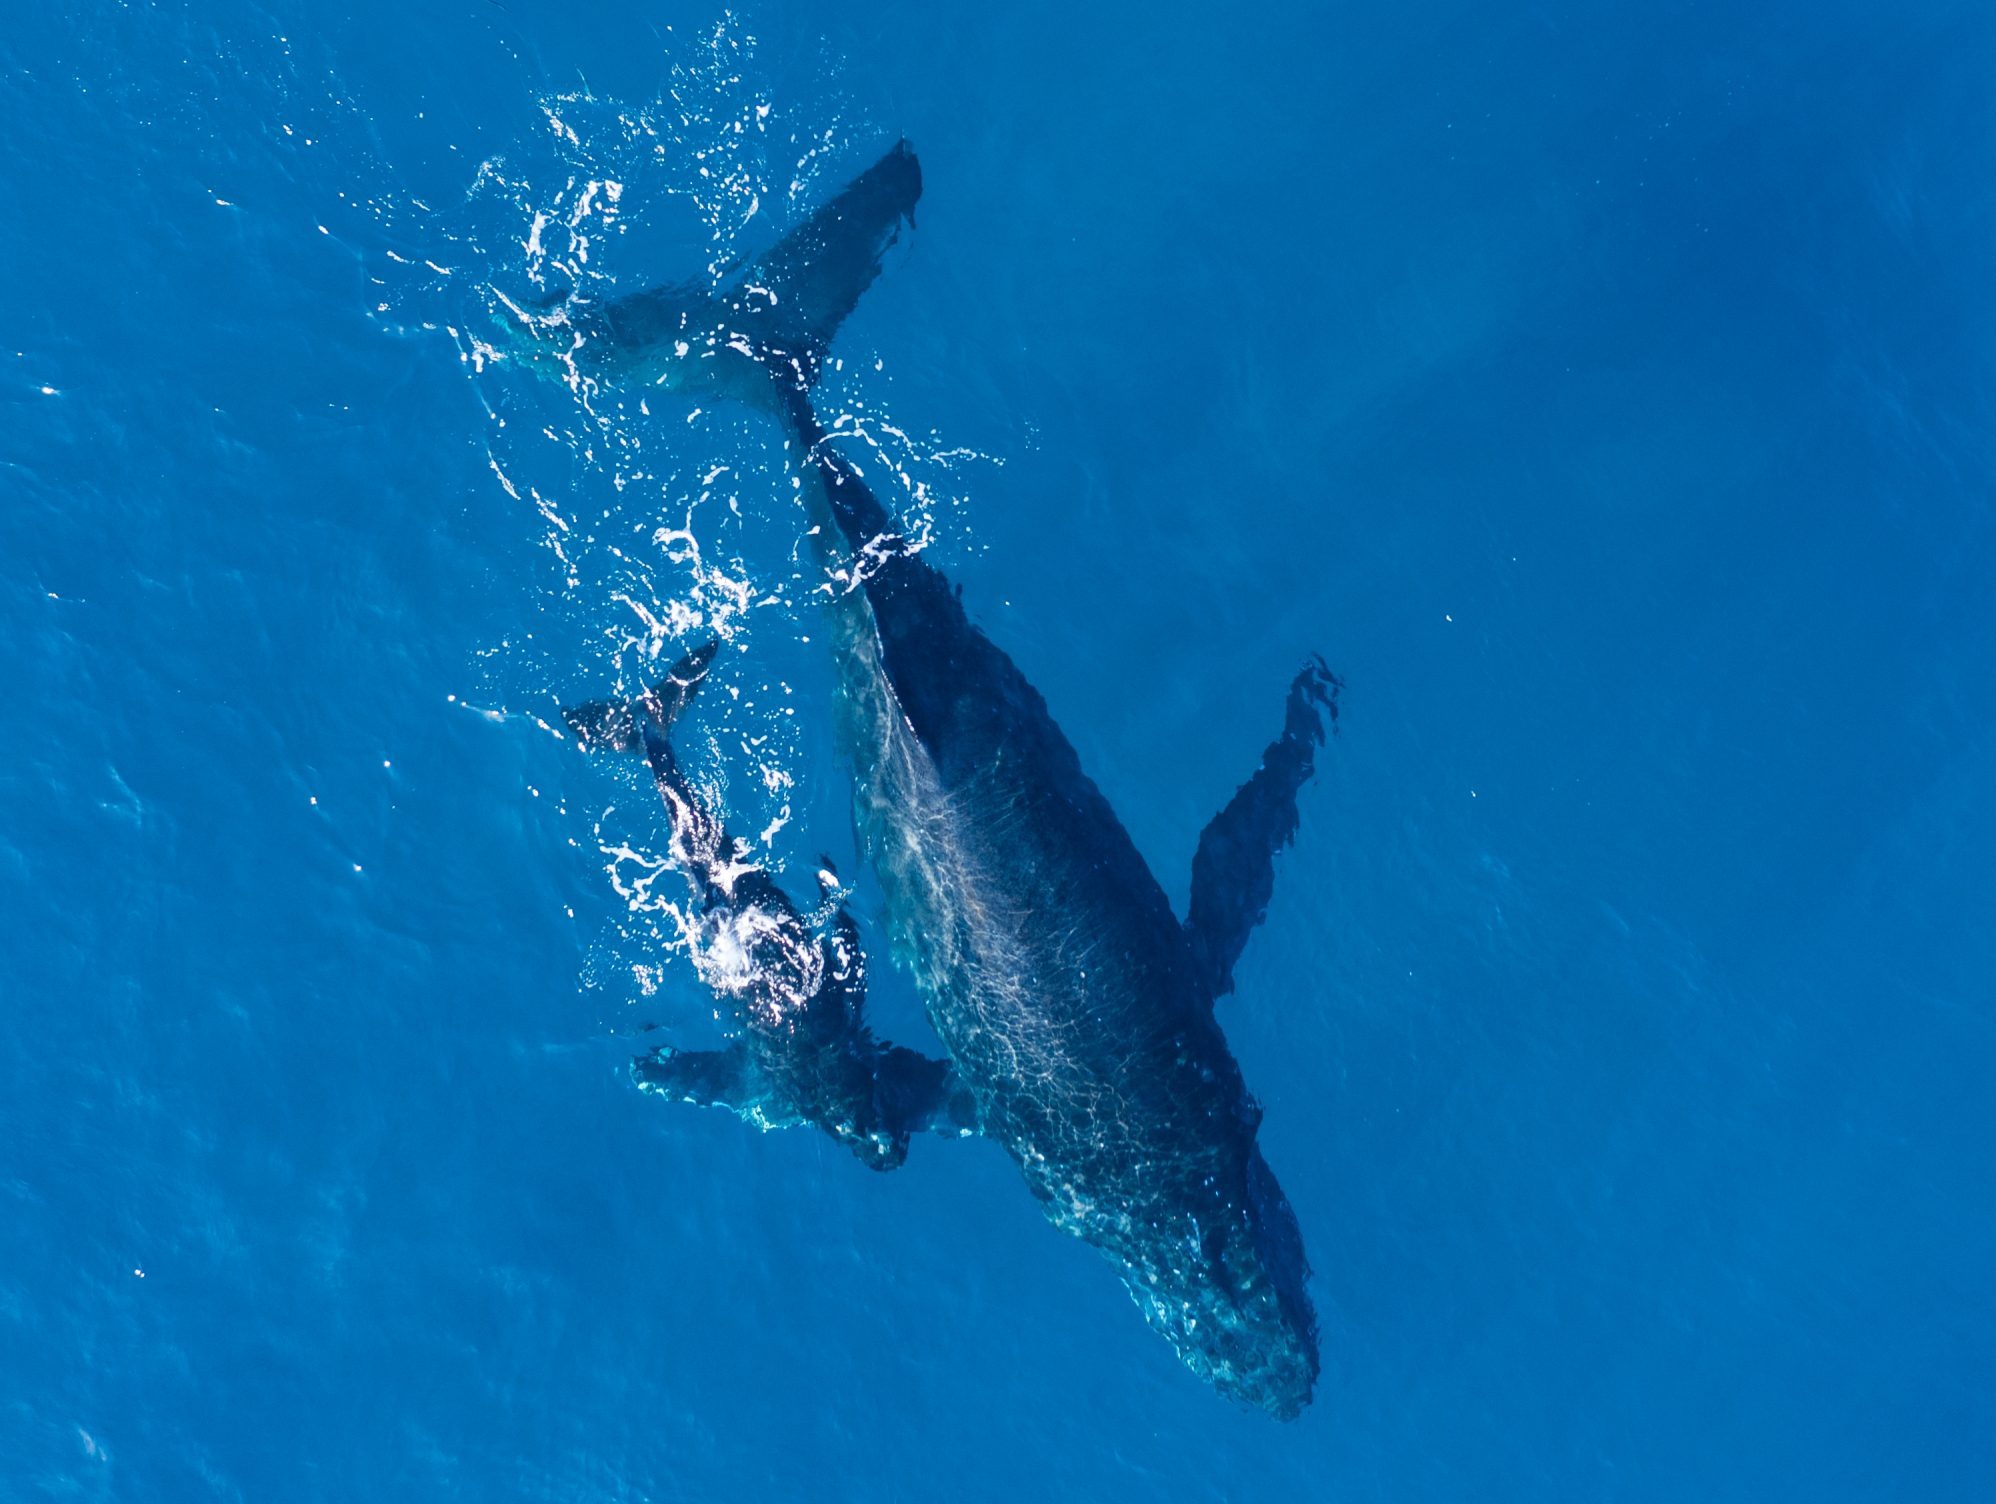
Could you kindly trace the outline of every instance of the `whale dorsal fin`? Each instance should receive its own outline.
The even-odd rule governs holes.
[[[1214,999],[1232,990],[1234,967],[1253,929],[1262,921],[1273,892],[1275,852],[1292,840],[1298,824],[1297,795],[1314,773],[1314,754],[1329,728],[1335,731],[1341,682],[1319,658],[1313,658],[1289,687],[1283,731],[1265,750],[1259,768],[1203,831],[1194,858],[1191,896],[1185,928]]]

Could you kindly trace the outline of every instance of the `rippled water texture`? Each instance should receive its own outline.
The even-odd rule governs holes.
[[[1996,1485],[1996,1064],[1991,451],[1996,252],[1986,6],[1350,7],[770,6],[735,13],[528,1],[350,8],[210,2],[23,8],[0,36],[8,236],[0,246],[0,701],[12,709],[0,777],[0,1499],[1985,1499]],[[757,414],[528,370],[500,334],[506,304],[721,277],[903,134],[923,155],[918,219],[840,337],[819,407],[1051,709],[1181,910],[1198,831],[1252,768],[1308,651],[1346,678],[1343,716],[1222,1016],[1314,1264],[1325,1364],[1314,1406],[1289,1426],[1230,1404],[1181,1367],[1094,1253],[1049,1228],[993,1144],[922,1140],[894,1175],[870,1175],[829,1139],[645,1098],[624,1066],[660,1037],[697,1048],[723,1033],[643,768],[583,757],[559,734],[562,703],[631,690],[698,635],[727,647],[680,744],[700,787],[803,903],[829,855],[874,945],[882,899],[855,859],[816,565],[775,427]],[[911,985],[877,963],[872,1008],[883,1035],[935,1048]]]

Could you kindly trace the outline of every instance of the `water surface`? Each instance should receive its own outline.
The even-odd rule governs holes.
[[[0,691],[16,713],[0,776],[0,1495],[37,1498],[1067,1499],[1982,1499],[1996,1482],[1991,717],[1992,128],[1982,86],[1996,36],[1982,7],[1487,7],[765,6],[739,11],[528,3],[322,8],[207,1],[20,15],[0,46],[7,155]],[[486,287],[646,286],[754,249],[900,133],[923,153],[921,222],[846,331],[826,401],[872,434],[978,618],[1032,677],[1176,902],[1200,827],[1252,767],[1304,653],[1321,649],[1348,680],[1344,719],[1223,1016],[1315,1264],[1326,1370],[1314,1408],[1286,1427],[1220,1400],[1148,1333],[1100,1258],[1049,1229],[994,1146],[922,1142],[902,1172],[870,1177],[829,1141],[645,1101],[621,1074],[643,1022],[694,1040],[715,1027],[663,914],[627,904],[657,828],[642,785],[543,730],[562,698],[603,692],[659,636],[718,621],[742,650],[696,746],[721,798],[803,893],[818,853],[852,854],[824,660],[772,431],[745,414],[591,401],[489,364]],[[921,1040],[917,1000],[883,966],[875,1004],[886,1033]]]

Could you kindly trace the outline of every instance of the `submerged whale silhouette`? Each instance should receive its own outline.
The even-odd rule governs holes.
[[[1295,834],[1298,796],[1336,711],[1340,681],[1315,659],[1290,684],[1283,726],[1254,773],[1201,835],[1183,923],[1035,690],[1001,649],[971,622],[946,577],[899,542],[894,520],[814,413],[809,396],[831,337],[872,279],[922,190],[918,161],[903,141],[761,258],[732,269],[720,292],[687,285],[515,315],[521,347],[578,383],[633,381],[750,401],[785,425],[790,456],[834,574],[843,728],[854,767],[861,842],[885,889],[896,957],[909,967],[974,1111],[974,1130],[1006,1148],[1050,1220],[1108,1256],[1144,1316],[1191,1368],[1225,1393],[1289,1419],[1309,1403],[1320,1364],[1306,1258],[1296,1218],[1255,1140],[1261,1117],[1213,1011],[1273,890],[1273,854]]]

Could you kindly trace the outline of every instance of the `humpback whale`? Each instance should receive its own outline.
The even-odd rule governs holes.
[[[680,1101],[725,1107],[764,1130],[814,1123],[876,1171],[893,1169],[904,1161],[911,1132],[923,1129],[969,1132],[970,1110],[947,1063],[876,1041],[864,1023],[865,967],[857,926],[842,901],[822,932],[814,928],[763,869],[739,860],[739,844],[682,771],[665,733],[707,675],[718,644],[711,642],[680,659],[653,687],[633,701],[595,701],[563,709],[564,718],[585,750],[644,751],[669,818],[669,855],[700,906],[701,934],[694,956],[709,987],[731,1003],[740,1037],[722,1050],[687,1051],[664,1045],[633,1062],[632,1074],[640,1089]],[[821,905],[838,897],[838,882],[827,861],[818,873]]]
[[[1341,682],[1315,658],[1290,683],[1281,727],[1254,772],[1199,837],[1188,913],[1182,921],[1032,684],[967,614],[957,588],[900,537],[895,520],[813,410],[811,395],[830,341],[913,212],[922,184],[915,153],[902,141],[760,258],[729,269],[718,291],[687,285],[527,312],[511,305],[522,350],[577,383],[643,382],[669,389],[736,396],[775,417],[833,577],[840,701],[862,848],[883,884],[895,958],[911,971],[968,1105],[955,1121],[1004,1147],[1049,1219],[1106,1255],[1149,1324],[1192,1370],[1223,1392],[1287,1420],[1309,1404],[1319,1369],[1317,1330],[1299,1224],[1256,1140],[1262,1113],[1225,1041],[1214,1007],[1273,891],[1273,858],[1297,831],[1297,798],[1337,712]]]

